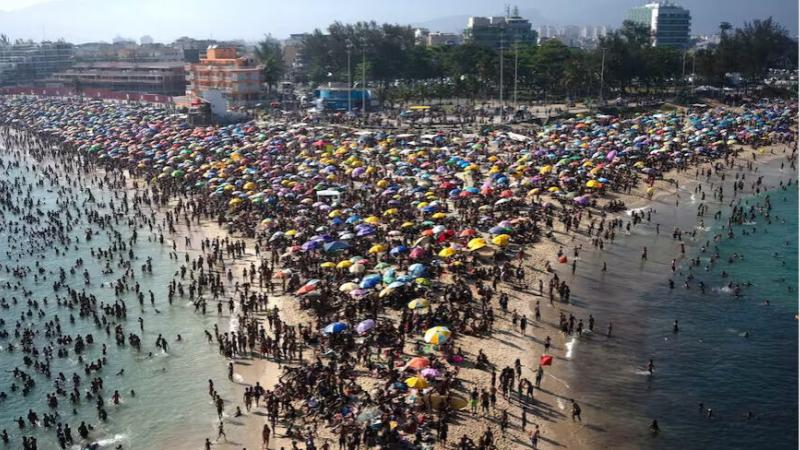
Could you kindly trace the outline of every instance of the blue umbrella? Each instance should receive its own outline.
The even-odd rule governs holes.
[[[394,281],[388,285],[388,288],[395,289],[406,285],[407,284],[406,282],[398,281]]]
[[[341,332],[347,329],[348,328],[347,324],[346,324],[342,322],[335,322],[326,326],[323,330],[324,333],[329,334],[336,334]]]
[[[396,278],[396,281],[407,282],[412,282],[415,278],[414,276],[407,274],[401,276]]]
[[[406,252],[410,249],[406,246],[402,245],[394,247],[390,251],[390,255],[395,257],[399,255]]]
[[[351,215],[346,221],[346,223],[350,224],[354,224],[359,222],[361,221],[361,217],[357,215]]]
[[[313,241],[308,241],[303,244],[302,243],[301,249],[306,252],[314,250],[320,248],[321,244],[321,241],[317,240],[311,240]]]
[[[323,245],[324,252],[330,253],[339,251],[350,248],[350,244],[348,242],[340,240],[330,242]]]
[[[364,277],[359,284],[359,288],[368,289],[372,288],[381,283],[382,279],[380,275],[376,274],[372,274]]]
[[[423,264],[415,263],[417,264],[412,264],[408,269],[408,273],[412,276],[416,278],[425,275],[426,269],[426,268]]]

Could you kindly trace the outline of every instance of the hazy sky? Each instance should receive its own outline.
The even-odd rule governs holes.
[[[20,38],[38,40],[64,38],[72,42],[109,41],[118,35],[137,39],[143,35],[150,35],[158,41],[169,41],[184,35],[201,38],[210,37],[220,39],[239,38],[254,40],[268,33],[280,39],[296,33],[325,27],[336,19],[345,22],[364,20],[429,26],[433,30],[453,31],[464,26],[468,15],[502,15],[507,0],[197,0],[0,0],[0,31],[13,39]],[[772,16],[781,22],[793,36],[797,34],[798,0],[676,0],[678,4],[690,9],[693,17],[692,33],[709,33],[715,31],[721,20],[741,25],[744,21]],[[645,2],[641,0],[527,0],[518,2],[521,13],[535,24],[562,24],[619,26],[628,8]]]

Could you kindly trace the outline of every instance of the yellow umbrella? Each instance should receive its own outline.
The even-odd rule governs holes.
[[[406,378],[405,382],[408,387],[418,389],[423,389],[428,387],[428,382],[424,378],[420,377],[411,377],[407,379]]]
[[[552,170],[553,169],[551,165],[547,165],[540,168],[539,171],[540,174],[543,175],[550,173]]]
[[[402,228],[406,228],[413,227],[414,225],[414,223],[410,222],[404,222],[400,227]]]
[[[344,269],[348,268],[353,265],[353,262],[349,260],[342,260],[336,264],[336,268],[340,269]]]
[[[386,216],[395,215],[400,211],[396,208],[391,208],[384,211],[383,215]]]
[[[559,190],[561,189],[555,186],[553,186],[549,188],[548,187],[548,191],[553,193],[561,191]]]
[[[380,219],[378,217],[374,216],[370,216],[365,219],[364,222],[370,224],[375,225],[380,223]]]
[[[480,249],[486,247],[487,243],[485,239],[481,238],[475,238],[471,240],[467,243],[467,248],[472,251]]]
[[[434,213],[431,217],[434,219],[443,219],[446,217],[446,213],[442,212],[436,212],[438,213]]]
[[[332,262],[325,262],[319,265],[322,268],[335,268],[336,266],[336,264]]]
[[[386,248],[386,247],[380,244],[375,244],[369,249],[368,253],[371,254],[375,254],[385,252]]]
[[[241,203],[242,203],[242,199],[238,198],[233,198],[235,199],[230,200],[229,205],[231,206],[235,206]]]
[[[426,307],[430,305],[430,303],[428,299],[424,298],[416,298],[407,304],[408,308],[413,310],[416,309],[421,309]]]
[[[287,236],[292,236],[292,237],[297,235],[298,233],[298,231],[294,229],[293,229],[286,231],[284,234]]]
[[[494,244],[502,247],[508,245],[510,238],[511,237],[507,234],[500,234],[491,239],[493,244]]]
[[[446,247],[438,252],[438,256],[442,257],[447,258],[454,256],[456,254],[456,250],[454,248],[450,247]]]
[[[384,287],[379,293],[379,297],[382,298],[394,292],[394,289],[389,287]]]
[[[331,211],[328,215],[329,218],[333,218],[338,217],[342,215],[342,213],[340,210],[336,209],[336,210]]]
[[[602,184],[596,180],[590,180],[586,182],[586,186],[590,188],[598,188],[602,187]]]

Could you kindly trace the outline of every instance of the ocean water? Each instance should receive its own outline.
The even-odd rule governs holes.
[[[709,449],[754,448],[789,449],[798,448],[797,424],[798,420],[798,327],[796,319],[798,308],[798,238],[798,197],[796,189],[768,192],[773,206],[772,215],[778,217],[770,224],[761,216],[751,224],[734,227],[737,238],[723,240],[718,247],[723,261],[712,271],[711,292],[704,296],[695,289],[687,291],[679,287],[677,292],[661,289],[655,290],[650,300],[654,303],[651,328],[663,331],[651,333],[645,343],[646,351],[656,359],[656,371],[642,407],[646,414],[659,420],[663,432],[652,442],[654,448],[686,448]],[[723,270],[729,274],[728,279],[754,284],[736,297],[718,274]],[[680,331],[676,334],[669,330],[672,317],[679,320]],[[732,263],[726,262],[731,255],[745,255],[743,260]],[[750,204],[763,200],[763,194],[749,200]],[[740,235],[743,230],[758,230],[746,236]],[[706,411],[705,417],[700,410],[700,402]],[[708,417],[707,409],[712,408],[713,416]]]
[[[703,254],[700,247],[724,231],[723,224],[712,220],[713,211],[722,210],[727,218],[730,207],[709,200],[713,210],[700,223],[695,211],[700,199],[691,195],[696,183],[690,183],[681,189],[681,207],[675,208],[675,195],[653,201],[651,222],[633,228],[630,235],[620,236],[604,251],[583,248],[575,276],[563,267],[558,267],[559,275],[573,286],[574,304],[580,308],[578,316],[586,323],[588,312],[596,319],[594,335],[569,339],[567,372],[571,395],[583,406],[582,443],[586,448],[741,449],[763,448],[778,449],[797,448],[798,325],[795,316],[798,311],[798,199],[796,183],[789,190],[774,189],[745,199],[751,205],[770,195],[774,216],[782,218],[769,224],[761,217],[752,224],[734,227],[736,239],[723,238],[716,244],[721,258],[707,273],[704,269],[712,247]],[[699,256],[703,264],[693,269],[695,279],[687,290],[683,285],[690,258]],[[684,235],[685,254],[681,253],[680,242],[670,235],[675,225],[684,230],[696,230],[695,237]],[[761,174],[786,180],[796,178],[796,173],[763,168]],[[727,285],[730,281],[753,284],[736,297]],[[661,431],[656,437],[648,429],[652,420],[658,420]],[[745,255],[743,260],[728,264],[729,255]],[[648,247],[648,260],[643,263],[640,256],[644,246]],[[605,337],[608,322],[613,322],[612,338]],[[655,373],[651,377],[646,366],[653,358]],[[703,280],[708,289],[701,295],[697,281]],[[677,259],[677,274],[672,275],[671,259]],[[673,321],[679,320],[679,333],[673,333]],[[605,260],[609,271],[604,274],[599,270]],[[674,278],[675,288],[669,290],[668,279]],[[758,230],[744,237],[742,230]],[[713,416],[707,418],[707,409],[712,408]],[[657,235],[655,224],[662,225]]]
[[[229,402],[234,400],[234,384],[227,382],[226,361],[217,351],[216,344],[208,344],[203,330],[213,331],[217,316],[195,313],[192,303],[176,295],[173,305],[167,302],[167,286],[181,264],[169,258],[170,247],[159,243],[146,228],[140,228],[138,243],[134,246],[136,278],[145,294],[144,308],[140,307],[133,290],[121,296],[127,304],[128,318],[125,324],[126,335],[132,331],[142,337],[142,352],[137,352],[129,346],[116,347],[112,330],[110,336],[90,320],[80,318],[77,312],[56,305],[52,284],[58,277],[58,269],[63,266],[67,272],[67,285],[95,294],[100,302],[113,303],[114,291],[108,284],[121,275],[122,270],[112,261],[113,274],[102,275],[105,262],[90,256],[90,248],[108,247],[110,240],[103,230],[88,243],[82,238],[88,226],[85,216],[71,235],[80,239],[75,249],[57,256],[52,249],[44,254],[24,255],[17,260],[6,256],[7,251],[14,255],[26,247],[27,236],[5,234],[0,236],[0,252],[4,269],[0,273],[0,294],[10,306],[0,311],[10,338],[0,339],[0,388],[9,397],[0,403],[0,429],[6,429],[12,438],[9,448],[22,448],[21,435],[36,436],[41,449],[56,449],[55,428],[30,427],[20,430],[14,420],[32,409],[41,417],[44,412],[60,414],[58,421],[68,423],[73,431],[73,437],[79,440],[77,428],[82,420],[97,427],[90,435],[91,441],[107,449],[121,444],[126,449],[201,449],[205,438],[216,436],[216,413],[208,393],[208,380],[213,378],[217,391]],[[88,389],[90,379],[101,375],[104,381],[103,393],[108,419],[104,424],[98,420],[93,400],[83,400],[74,408],[67,397],[60,397],[57,411],[47,407],[46,394],[54,391],[53,381],[39,374],[34,375],[36,386],[27,396],[11,391],[11,384],[15,381],[11,371],[17,366],[32,374],[34,370],[24,366],[18,338],[14,336],[15,323],[28,311],[27,299],[37,300],[45,313],[45,318],[25,318],[22,324],[43,331],[34,341],[40,349],[47,342],[42,324],[58,316],[64,332],[74,336],[92,334],[95,340],[83,355],[87,362],[101,358],[103,343],[107,346],[107,365],[98,373],[87,376],[71,347],[68,359],[55,357],[52,362],[53,379],[61,371],[67,378],[67,390],[71,390],[71,375],[77,372],[82,378],[81,393]],[[29,298],[12,285],[19,280],[5,270],[8,265],[33,266],[38,259],[48,279],[35,282],[32,274],[22,281],[22,287],[30,291]],[[43,211],[60,211],[55,190],[36,188],[30,195]],[[82,258],[91,276],[92,285],[84,286],[81,268],[69,276],[69,269],[77,258]],[[18,176],[34,182],[36,175],[23,169],[14,169],[3,174],[6,181]],[[168,352],[156,351],[155,340],[160,332],[169,341]],[[98,203],[106,203],[113,197],[113,191],[94,189]],[[123,219],[115,228],[126,239],[132,232]],[[139,269],[148,257],[152,257],[153,273],[143,274]],[[110,400],[114,390],[119,390],[123,402],[115,407]],[[147,290],[155,293],[155,308],[150,306]],[[138,317],[144,318],[144,333],[139,330]],[[6,162],[12,159],[4,149],[0,155]],[[20,218],[5,211],[5,220]],[[7,350],[11,343],[19,350],[12,353]],[[81,448],[86,442],[76,442],[73,448]],[[74,323],[69,323],[70,312],[76,317]],[[87,198],[87,193],[77,193],[81,200]],[[124,367],[124,376],[114,375]],[[63,287],[58,295],[67,296]],[[175,341],[178,334],[182,336],[182,342]],[[41,305],[46,296],[49,305]],[[108,212],[106,208],[97,208],[102,213]]]

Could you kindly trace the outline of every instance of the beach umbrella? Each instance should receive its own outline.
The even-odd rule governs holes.
[[[445,343],[449,339],[451,335],[451,331],[447,327],[441,326],[437,326],[429,329],[425,332],[424,337],[424,341],[431,344],[437,345]]]
[[[445,258],[448,258],[453,256],[456,254],[456,250],[451,247],[447,247],[439,251],[438,256]]]
[[[485,239],[481,238],[474,238],[468,242],[467,247],[470,251],[474,251],[486,247],[487,243]]]
[[[356,331],[360,334],[363,334],[370,330],[374,328],[376,323],[373,319],[366,319],[358,324],[356,327]]]
[[[419,277],[425,275],[427,269],[426,268],[423,264],[416,263],[411,265],[408,268],[408,272],[411,276],[415,277]]]
[[[408,308],[413,310],[416,309],[422,309],[428,307],[430,304],[429,300],[425,298],[417,298],[408,303]]]
[[[380,244],[374,244],[368,251],[369,254],[373,254],[382,253],[386,251],[386,247]]]
[[[441,374],[438,369],[427,367],[429,368],[425,368],[420,371],[420,375],[427,379],[430,378],[436,378],[442,375]]]
[[[359,284],[359,287],[363,289],[370,289],[380,284],[382,280],[380,275],[375,274],[371,274],[364,277]]]
[[[315,283],[313,284],[307,283],[298,289],[295,293],[297,295],[304,295],[316,290],[317,287]]]
[[[409,256],[412,259],[418,259],[423,258],[426,254],[426,250],[420,247],[415,247],[411,249]]]
[[[347,324],[340,322],[333,322],[325,327],[322,331],[326,334],[336,334],[340,333],[348,328]]]
[[[414,357],[407,363],[407,367],[412,368],[418,370],[424,369],[430,366],[430,360],[425,357]]]
[[[476,235],[477,233],[477,231],[473,229],[464,229],[466,230],[462,230],[459,234],[459,237],[463,237],[461,238],[467,237],[471,237]]]
[[[424,378],[420,377],[411,377],[405,380],[405,384],[410,388],[418,389],[422,389],[427,388],[429,384]]]
[[[358,263],[354,263],[348,269],[350,273],[355,274],[360,274],[364,272],[365,272],[366,268],[364,264]]]
[[[339,291],[348,293],[358,288],[357,284],[353,282],[348,282],[343,284],[339,287]]]
[[[408,251],[410,249],[404,245],[400,245],[400,246],[393,247],[390,251],[390,255],[395,257]]]
[[[498,246],[503,247],[509,244],[510,236],[507,234],[501,234],[492,238],[492,243]]]
[[[327,253],[332,253],[347,249],[352,246],[347,242],[342,240],[338,240],[323,244],[322,249]]]

